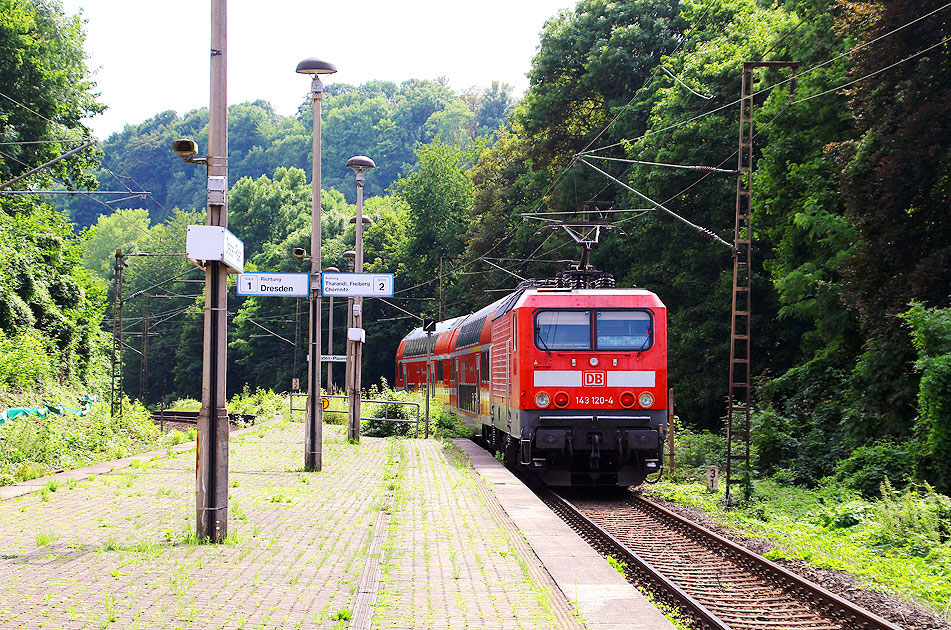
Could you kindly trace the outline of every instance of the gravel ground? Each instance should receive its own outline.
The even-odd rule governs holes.
[[[857,578],[844,572],[818,568],[802,561],[779,560],[777,564],[870,611],[907,630],[951,630],[951,622],[913,603],[898,597],[866,589]],[[730,540],[762,555],[774,547],[774,543],[746,536],[719,523],[708,513],[678,505],[650,494],[653,501]]]

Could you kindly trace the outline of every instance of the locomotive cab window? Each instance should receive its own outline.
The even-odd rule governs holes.
[[[589,311],[540,311],[535,318],[535,327],[534,340],[537,347],[542,350],[591,350],[591,315]]]
[[[595,348],[601,350],[645,350],[652,345],[652,336],[651,315],[648,311],[635,310],[631,311],[596,311],[595,320]]]

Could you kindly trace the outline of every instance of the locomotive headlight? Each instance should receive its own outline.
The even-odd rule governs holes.
[[[541,408],[544,408],[548,406],[550,402],[550,398],[548,394],[544,392],[538,392],[535,397],[535,401],[537,406]]]
[[[648,408],[652,406],[654,402],[654,397],[649,392],[645,392],[640,395],[638,401],[641,407]]]
[[[593,367],[598,365],[599,361],[597,357],[591,357],[589,360],[590,365]]]

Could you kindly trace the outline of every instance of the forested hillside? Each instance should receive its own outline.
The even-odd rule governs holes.
[[[578,156],[698,226],[732,240],[737,178],[662,165],[736,167],[740,81],[743,61],[798,61],[795,83],[788,69],[755,70],[753,347],[756,470],[807,485],[831,474],[872,494],[887,475],[897,487],[914,478],[951,490],[951,224],[945,219],[951,196],[950,11],[934,0],[787,0],[779,2],[748,0],[582,0],[546,23],[529,75],[531,87],[517,103],[503,84],[458,95],[440,82],[329,84],[323,111],[324,265],[347,269],[342,253],[353,247],[354,181],[345,164],[350,155],[367,154],[379,165],[367,175],[366,270],[396,273],[396,305],[410,312],[456,316],[486,305],[523,278],[550,276],[580,254],[568,237],[523,218],[522,213],[578,211],[588,202],[618,209],[616,230],[606,231],[591,261],[626,285],[650,288],[666,302],[670,315],[670,377],[682,422],[695,429],[722,431],[727,380],[732,260],[730,250],[701,236],[586,164]],[[34,196],[2,197],[0,255],[23,261],[0,268],[3,342],[32,335],[54,350],[58,375],[82,374],[93,357],[99,320],[111,331],[103,285],[111,281],[115,252],[171,255],[127,257],[125,290],[127,320],[126,391],[152,401],[200,392],[200,282],[182,258],[185,225],[203,221],[203,172],[170,154],[172,139],[190,136],[207,148],[207,111],[166,112],[103,140],[99,163],[68,161],[30,181],[30,185],[87,185],[152,191],[149,200],[127,200],[114,214],[78,195],[62,205],[82,237],[73,236],[65,217]],[[310,246],[310,107],[286,118],[261,101],[229,108],[230,229],[245,242],[249,270],[306,271],[291,249]],[[232,326],[229,332],[229,390],[256,387],[288,388],[292,376],[303,376],[306,304],[285,299],[231,296]],[[98,109],[87,84],[74,99],[51,107],[56,76],[26,75],[2,54],[0,91],[23,102],[84,138],[79,115]],[[392,377],[395,346],[416,320],[382,301],[366,300],[364,383]],[[51,136],[51,129],[8,101],[0,101],[0,133],[4,141]],[[0,161],[3,181],[72,146],[3,145]],[[76,76],[84,76],[79,25],[54,14],[60,29],[48,37],[51,56],[68,38]],[[13,10],[3,12],[3,32],[28,33]],[[336,351],[341,351],[343,304],[335,302]],[[149,332],[148,378],[142,378],[142,333]],[[34,7],[32,2],[0,0],[2,7]],[[0,47],[28,46],[6,37]]]
[[[378,167],[365,187],[367,196],[380,195],[399,177],[413,168],[415,144],[431,142],[438,134],[446,142],[464,145],[484,136],[492,136],[504,123],[513,104],[510,87],[496,82],[489,87],[456,94],[442,82],[411,80],[398,84],[379,80],[356,86],[329,82],[323,100],[322,183],[329,189],[341,190],[353,201],[352,175],[345,163],[354,155],[372,155]],[[195,209],[204,207],[204,171],[172,158],[172,141],[182,138],[194,139],[202,151],[207,150],[208,112],[205,108],[179,115],[169,110],[141,123],[131,124],[102,142],[102,165],[92,173],[102,189],[148,191],[152,194],[144,200],[130,199],[114,203],[113,208],[146,207],[153,222],[164,222],[174,208]],[[265,100],[229,106],[229,178],[233,183],[243,178],[272,177],[278,168],[301,168],[311,179],[311,149],[312,109],[308,97],[296,117],[278,115]],[[79,228],[94,224],[104,207],[93,198],[78,196],[59,198]]]
[[[106,284],[81,265],[82,245],[67,218],[39,196],[2,194],[0,198],[0,405],[25,402],[21,392],[27,392],[26,400],[34,401],[36,388],[73,384],[79,387],[101,388],[107,370],[102,351],[105,334],[100,330],[106,294]],[[91,89],[83,53],[83,37],[79,20],[63,16],[55,7],[12,0],[0,0],[0,117],[0,181],[7,182],[81,144],[89,132],[81,123],[83,117],[102,111],[102,106],[89,93]],[[37,188],[49,187],[55,180],[79,187],[95,184],[85,169],[95,164],[92,148],[69,160],[61,161],[26,181]],[[54,138],[59,142],[34,142]]]

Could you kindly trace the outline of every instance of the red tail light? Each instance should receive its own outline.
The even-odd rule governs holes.
[[[620,395],[620,403],[623,407],[628,408],[632,407],[635,403],[635,396],[629,392],[625,392]]]
[[[557,392],[554,397],[554,403],[556,407],[560,407],[562,408],[568,405],[569,397],[566,393],[562,392]]]

